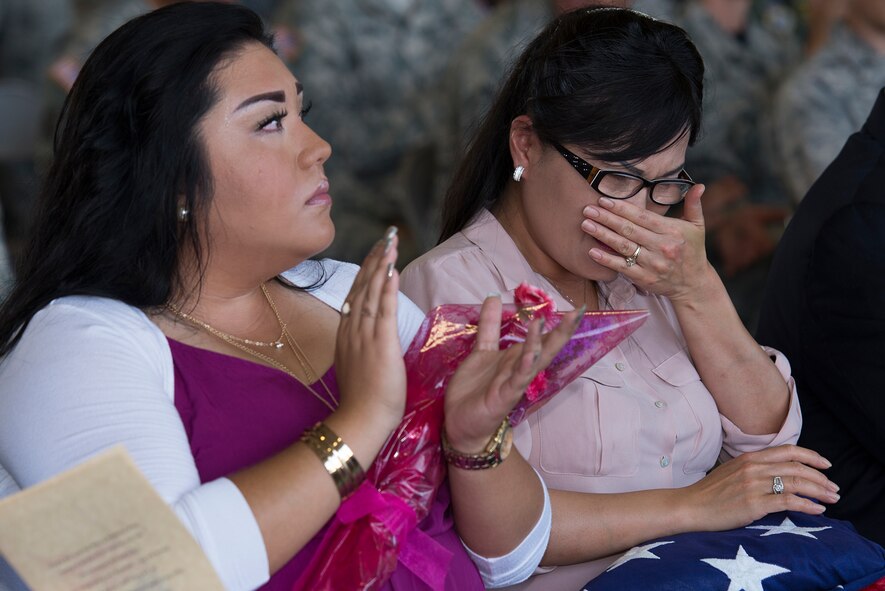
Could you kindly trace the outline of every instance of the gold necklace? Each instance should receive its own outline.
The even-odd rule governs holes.
[[[308,381],[303,380],[286,365],[246,345],[249,340],[236,337],[215,328],[210,325],[183,312],[170,304],[166,304],[166,308],[176,315],[207,331],[212,335],[248,354],[287,374],[307,388],[311,394],[326,406],[332,413],[340,403],[321,377],[317,377],[304,351],[288,331],[264,283],[260,286],[281,327],[282,333],[279,340],[285,338],[304,372]],[[328,400],[310,385],[316,381],[320,383],[328,398]]]
[[[273,341],[266,342],[237,337],[219,330],[196,318],[180,310],[168,305],[166,307],[175,314],[188,321],[229,342],[237,342],[251,346],[262,347],[271,347],[277,349],[282,349],[284,345],[283,341],[285,328],[284,326],[279,337]]]
[[[579,307],[573,299],[556,283],[550,278],[545,275],[542,275],[576,310]],[[586,305],[587,301],[587,288],[588,280],[584,279],[582,283],[582,301],[581,306]]]

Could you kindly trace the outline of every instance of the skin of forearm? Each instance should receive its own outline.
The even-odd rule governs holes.
[[[767,434],[779,432],[789,410],[789,389],[773,362],[745,329],[721,281],[710,266],[703,288],[695,292],[694,297],[672,302],[693,361],[702,380],[711,393],[721,413],[747,434]]]
[[[488,558],[503,556],[517,547],[537,523],[543,509],[543,490],[540,480],[532,468],[515,449],[500,466],[483,470],[464,470],[449,466],[449,479],[455,524],[462,540],[474,552]]]
[[[272,575],[283,566],[314,537],[319,530],[334,514],[340,504],[340,496],[333,480],[315,453],[306,445],[299,442],[266,460],[230,476],[231,481],[239,488],[255,516],[263,537]],[[363,469],[367,470],[390,434],[386,420],[373,421],[342,408],[328,417],[324,422],[333,431],[351,448]]]
[[[542,566],[558,566],[586,562],[619,553],[648,540],[689,530],[690,520],[685,518],[681,505],[679,489],[658,489],[635,492],[610,494],[585,493],[550,489],[553,523],[550,541],[546,552],[541,562]]]

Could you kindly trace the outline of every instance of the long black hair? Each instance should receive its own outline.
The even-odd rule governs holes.
[[[632,10],[595,6],[566,13],[553,20],[524,50],[472,139],[444,200],[440,243],[464,228],[482,208],[492,208],[500,197],[513,170],[508,138],[512,121],[522,114],[528,115],[539,138],[546,143],[575,144],[597,159],[607,161],[631,161],[645,158],[662,150],[681,134],[689,133],[689,144],[694,143],[701,124],[704,66],[700,55],[683,29]]]
[[[164,304],[180,286],[182,247],[186,245],[201,261],[200,225],[212,192],[211,175],[197,126],[219,97],[212,75],[216,68],[248,44],[259,43],[272,49],[272,41],[258,16],[247,8],[222,3],[186,2],[155,10],[125,24],[100,43],[85,63],[65,103],[56,129],[53,161],[41,192],[38,216],[15,286],[0,309],[0,357],[15,345],[35,313],[56,298],[73,294],[110,297],[142,309]],[[182,206],[191,213],[185,222],[178,220],[178,210]]]

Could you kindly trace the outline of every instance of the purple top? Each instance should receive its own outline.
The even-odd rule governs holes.
[[[303,431],[328,416],[329,410],[309,389],[282,371],[242,359],[190,346],[167,338],[172,353],[175,379],[174,402],[185,428],[201,482],[209,482],[257,463],[279,452],[299,439]],[[444,482],[427,517],[419,524],[419,528],[453,553],[446,581],[446,590],[483,590],[481,580],[455,532],[450,509],[450,494]],[[314,538],[264,585],[261,589],[288,591],[310,560],[324,532],[325,526]],[[397,591],[426,590],[426,585],[405,568],[399,567],[384,589]],[[336,397],[338,388],[333,367],[321,378]],[[325,390],[319,385],[316,390],[325,395]]]

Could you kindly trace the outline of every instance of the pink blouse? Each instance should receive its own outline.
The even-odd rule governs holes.
[[[651,314],[642,327],[513,431],[517,448],[540,473],[550,489],[606,493],[689,486],[699,480],[718,462],[747,452],[797,441],[801,425],[801,414],[788,362],[779,352],[765,347],[792,391],[789,413],[779,432],[768,435],[747,435],[720,412],[693,364],[674,311],[668,299],[642,291],[620,274],[614,281],[599,284],[600,309],[647,309]],[[513,291],[523,280],[547,290],[561,311],[573,308],[550,283],[532,269],[508,234],[492,214],[484,209],[469,226],[406,267],[401,278],[401,290],[424,311],[443,303],[479,303],[491,292],[500,292],[504,303],[513,302]],[[559,568],[524,582],[518,589],[577,589],[604,570],[617,556]]]

